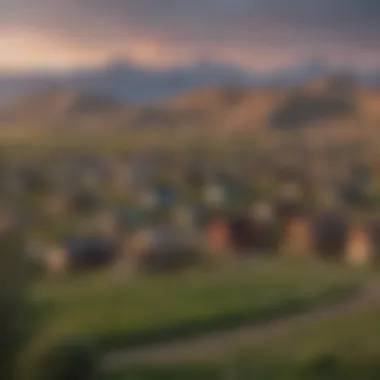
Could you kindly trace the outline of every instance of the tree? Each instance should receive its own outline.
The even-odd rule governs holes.
[[[25,292],[27,283],[26,266],[21,235],[17,230],[9,230],[7,231],[0,231],[0,343],[0,378],[10,380],[15,379],[15,359],[21,343],[25,330],[25,324],[23,323]]]

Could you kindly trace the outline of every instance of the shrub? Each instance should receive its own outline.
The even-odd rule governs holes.
[[[20,364],[20,380],[89,380],[93,379],[97,376],[98,368],[97,351],[95,345],[90,342],[76,340],[71,342],[66,342],[56,343],[54,339],[41,342],[35,342],[25,353]]]
[[[0,377],[9,380],[14,379],[14,359],[17,354],[24,335],[24,324],[22,318],[24,311],[23,307],[25,299],[26,279],[25,268],[23,256],[22,242],[17,232],[14,231],[10,232],[2,232],[0,238],[0,340],[1,344],[0,351]]]

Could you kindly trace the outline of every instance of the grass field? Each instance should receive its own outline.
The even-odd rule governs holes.
[[[34,291],[32,312],[37,322],[41,324],[40,336],[60,338],[73,338],[88,337],[95,340],[101,348],[108,349],[168,340],[193,334],[235,326],[247,323],[251,324],[263,322],[275,317],[302,311],[333,301],[352,293],[357,287],[361,276],[342,269],[312,263],[306,264],[277,261],[255,261],[224,269],[177,275],[146,278],[127,279],[106,274],[101,274],[75,278],[48,280],[38,285]]]
[[[166,366],[135,366],[124,371],[116,372],[103,376],[102,380],[180,380],[222,380],[224,371],[221,369],[220,364],[201,365],[189,364],[190,365]]]
[[[232,352],[228,358],[224,357],[209,363],[187,363],[172,365],[147,365],[133,366],[124,371],[117,372],[104,376],[104,380],[147,380],[184,378],[185,379],[202,379],[221,380],[225,379],[244,380],[256,379],[263,380],[354,380],[362,379],[375,380],[380,379],[380,305],[375,305],[343,317],[338,317],[322,322],[317,322],[310,325],[295,328],[259,344],[238,352]]]
[[[257,378],[280,379],[280,378],[293,379],[376,379],[380,379],[380,327],[379,323],[380,313],[380,306],[375,306],[342,318],[338,318],[293,330],[276,339],[267,342],[263,345],[258,346],[244,352],[238,353],[236,363],[242,379]]]

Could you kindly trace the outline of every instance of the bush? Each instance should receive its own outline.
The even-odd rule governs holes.
[[[39,280],[43,278],[45,276],[46,272],[46,267],[43,261],[38,259],[28,258],[27,263],[27,275],[29,280],[34,282]]]
[[[0,340],[1,344],[0,351],[0,370],[1,378],[9,380],[14,379],[14,359],[17,354],[24,336],[25,328],[22,318],[24,314],[24,307],[26,283],[25,264],[23,256],[22,242],[18,233],[14,232],[2,232],[0,238]]]
[[[37,342],[30,347],[25,353],[20,364],[20,380],[91,380],[96,378],[98,370],[97,350],[93,344],[89,342],[76,340],[77,341],[58,343],[49,340],[44,342]]]
[[[312,379],[322,379],[326,380],[331,379],[337,379],[339,374],[339,358],[332,353],[325,353],[317,356],[308,361],[308,362],[299,369],[299,373],[303,378]]]

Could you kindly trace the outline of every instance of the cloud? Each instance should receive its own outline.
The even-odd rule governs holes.
[[[22,35],[45,41],[47,48],[52,45],[64,51],[77,52],[78,60],[91,59],[115,55],[124,56],[144,62],[171,62],[193,59],[203,55],[238,62],[251,66],[263,66],[290,62],[295,59],[306,59],[316,55],[344,61],[349,58],[354,61],[366,63],[374,59],[378,59],[376,51],[380,46],[380,2],[376,0],[0,0],[0,45],[2,36]]]

